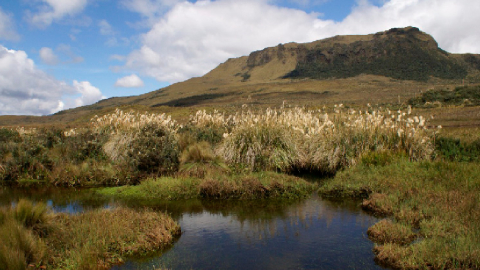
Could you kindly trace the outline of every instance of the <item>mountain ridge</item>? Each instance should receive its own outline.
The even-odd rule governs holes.
[[[406,27],[365,35],[336,36],[307,43],[288,43],[262,49],[241,57],[229,59],[201,77],[196,77],[138,96],[108,98],[91,105],[59,112],[54,115],[42,118],[35,118],[46,122],[53,121],[65,121],[70,122],[119,107],[138,106],[146,110],[163,110],[170,111],[174,108],[221,107],[233,107],[245,104],[265,106],[276,106],[286,100],[292,104],[317,106],[339,102],[350,104],[399,102],[400,96],[404,100],[424,90],[437,87],[449,88],[463,83],[476,84],[480,83],[480,55],[472,54],[451,54],[440,48],[434,38],[415,27]]]

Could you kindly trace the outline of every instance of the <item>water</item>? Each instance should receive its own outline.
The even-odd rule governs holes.
[[[366,238],[367,228],[375,223],[377,219],[363,212],[355,201],[347,200],[336,202],[324,200],[316,196],[305,200],[290,202],[260,200],[250,201],[208,201],[192,200],[180,202],[148,202],[148,207],[169,213],[181,224],[182,234],[170,249],[148,258],[131,258],[125,264],[111,268],[116,270],[135,269],[268,269],[381,269],[374,261],[373,243]],[[76,212],[87,211],[93,208],[123,204],[132,207],[145,207],[146,203],[130,202],[111,202],[99,199],[87,190],[64,190],[60,192],[53,190],[45,190],[30,192],[18,190],[3,190],[0,194],[0,204],[10,203],[24,196],[34,200],[48,201],[56,211]]]

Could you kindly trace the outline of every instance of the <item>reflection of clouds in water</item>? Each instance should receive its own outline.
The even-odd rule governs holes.
[[[323,201],[317,198],[313,198],[308,200],[287,206],[276,216],[262,217],[257,214],[252,218],[242,214],[240,218],[234,213],[227,215],[205,211],[198,214],[186,214],[179,220],[184,233],[174,247],[156,262],[167,267],[178,268],[201,268],[206,269],[210,267],[252,269],[336,268],[349,265],[355,267],[361,264],[363,268],[376,268],[373,262],[372,243],[363,237],[367,229],[377,220],[362,212],[358,206],[349,207]],[[129,269],[148,269],[137,266]],[[182,253],[189,254],[187,259]]]

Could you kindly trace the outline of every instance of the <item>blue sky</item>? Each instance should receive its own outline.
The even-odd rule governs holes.
[[[246,0],[203,0],[199,1],[159,0],[19,0],[0,2],[0,115],[15,114],[43,115],[78,106],[91,104],[101,99],[116,96],[137,95],[155,90],[195,76],[201,76],[229,58],[246,55],[252,51],[282,43],[312,41],[340,34],[369,34],[395,27],[415,26],[434,36],[444,50],[457,53],[480,53],[480,33],[476,30],[480,24],[480,1],[462,0]]]

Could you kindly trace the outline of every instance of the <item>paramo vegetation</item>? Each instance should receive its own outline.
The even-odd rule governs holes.
[[[368,107],[362,110],[347,108],[340,104],[330,108],[281,107],[276,109],[253,109],[246,106],[234,114],[201,110],[190,116],[189,121],[181,124],[164,114],[117,111],[92,119],[88,127],[64,130],[52,128],[38,129],[0,128],[0,183],[4,185],[111,186],[96,190],[96,195],[138,200],[178,200],[195,198],[225,199],[304,198],[316,190],[324,197],[361,197],[363,209],[388,218],[369,228],[368,235],[376,244],[374,251],[379,263],[403,269],[480,268],[479,212],[480,176],[478,162],[480,139],[476,136],[468,141],[442,135],[441,127],[428,124],[428,117],[415,114],[410,106],[400,110]],[[180,232],[178,226],[168,217],[147,211],[140,213],[126,209],[98,211],[73,217],[48,213],[44,205],[19,202],[17,206],[0,210],[0,257],[0,262],[11,264],[13,269],[22,269],[29,264],[90,269],[97,267],[99,262],[116,263],[128,254],[160,249],[172,241],[172,237]],[[76,245],[76,241],[61,243],[58,239],[77,239],[105,222],[114,226],[91,236],[91,246],[86,249]],[[159,238],[150,243],[141,243],[128,237],[152,231],[161,231],[166,238]],[[312,172],[319,176],[334,176],[321,183],[314,184],[293,175],[303,172]],[[142,226],[125,230],[121,222],[136,219]],[[133,243],[128,249],[118,248],[115,243]],[[18,235],[15,241],[7,237],[12,230]],[[5,257],[11,250],[16,250],[17,257]],[[127,233],[113,235],[108,232],[117,230]],[[72,255],[75,261],[61,260]],[[113,256],[104,250],[115,250]]]
[[[0,128],[0,181],[4,184],[47,184],[65,186],[114,186],[139,183],[143,179],[160,176],[175,176],[184,173],[189,168],[199,169],[198,165],[207,164],[225,171],[273,171],[287,173],[302,171],[314,171],[330,176],[340,169],[355,165],[361,157],[372,151],[391,151],[403,153],[413,160],[428,160],[435,156],[434,141],[436,129],[426,129],[426,117],[412,115],[410,107],[404,112],[369,107],[365,110],[353,110],[337,105],[332,109],[279,108],[254,111],[246,108],[236,114],[228,115],[215,111],[208,113],[202,110],[191,116],[188,123],[181,125],[165,114],[157,114],[117,111],[100,117],[94,117],[87,128],[63,130],[52,128],[46,129]]]

